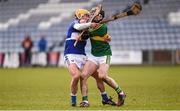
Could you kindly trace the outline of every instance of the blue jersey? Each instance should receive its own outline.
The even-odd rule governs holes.
[[[65,46],[64,55],[69,54],[79,54],[86,55],[85,52],[86,41],[78,41],[77,45],[75,46],[74,47],[75,40],[76,42],[76,39],[81,31],[75,29],[74,26],[75,24],[79,24],[78,20],[74,20],[71,24],[69,28],[67,33],[66,38]]]

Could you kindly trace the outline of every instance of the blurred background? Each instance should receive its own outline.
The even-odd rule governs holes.
[[[64,40],[69,25],[74,18],[74,11],[79,8],[90,9],[98,4],[102,4],[103,8],[106,12],[106,16],[110,16],[118,11],[122,10],[130,3],[134,0],[0,0],[0,68],[11,68],[26,67],[39,66],[60,67],[64,66],[63,56],[64,44]],[[180,63],[180,55],[179,51],[180,47],[180,0],[140,0],[143,10],[139,15],[124,18],[108,23],[109,33],[112,37],[111,45],[113,53],[112,60],[112,64],[117,65],[139,65],[144,64],[148,65],[161,64],[175,65]],[[88,42],[86,51],[90,53],[90,46]]]

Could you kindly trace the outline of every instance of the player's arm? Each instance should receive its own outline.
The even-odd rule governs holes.
[[[88,29],[86,28],[92,27],[96,25],[97,25],[97,23],[93,23],[89,22],[88,23],[84,23],[74,24],[74,28],[77,30],[81,30]]]
[[[83,30],[90,27],[91,26],[91,22],[87,22],[89,23],[84,23],[74,24],[74,28],[77,30]]]

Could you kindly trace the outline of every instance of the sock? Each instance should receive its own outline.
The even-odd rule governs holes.
[[[123,90],[118,86],[115,90],[117,93],[118,94]]]
[[[102,94],[101,92],[102,100],[107,101],[109,100],[109,97],[106,92],[103,92]]]
[[[72,104],[76,104],[76,95],[71,95],[71,102]]]
[[[83,96],[82,99],[82,101],[88,101],[88,96]]]

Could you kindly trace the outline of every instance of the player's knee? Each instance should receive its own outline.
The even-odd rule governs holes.
[[[82,81],[86,81],[88,78],[86,75],[81,75]]]
[[[81,77],[83,80],[87,80],[87,78],[88,78],[86,73],[84,72],[82,72]]]
[[[75,80],[79,80],[80,78],[80,74],[76,73],[75,75],[74,73],[72,78]]]
[[[100,79],[104,80],[108,77],[105,75],[101,75],[100,73],[99,77]]]

